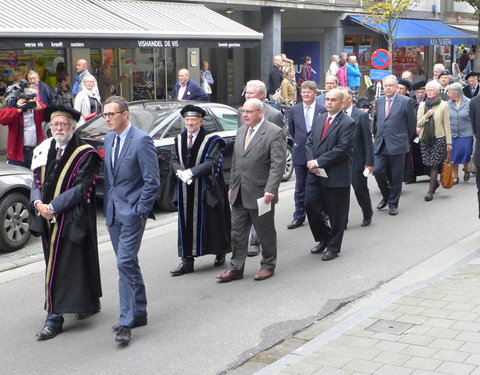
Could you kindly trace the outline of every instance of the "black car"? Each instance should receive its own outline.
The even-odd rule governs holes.
[[[180,115],[180,110],[187,104],[195,104],[205,109],[207,113],[204,119],[203,126],[206,130],[217,133],[225,139],[227,146],[223,156],[223,170],[226,182],[228,183],[230,174],[231,161],[236,134],[238,127],[237,118],[238,114],[236,109],[226,105],[215,103],[187,101],[138,101],[129,103],[129,110],[131,122],[151,136],[154,141],[159,161],[161,186],[156,201],[161,210],[176,211],[176,192],[177,186],[176,179],[171,169],[171,161],[174,144],[174,138],[185,129],[183,119]],[[104,138],[108,131],[105,121],[102,117],[97,117],[77,128],[77,132],[80,137],[98,149],[103,157],[103,148]],[[283,177],[284,182],[291,177],[293,170],[291,155],[293,140],[288,136],[287,147],[287,164],[285,173]],[[102,187],[97,191],[99,195],[103,194]]]

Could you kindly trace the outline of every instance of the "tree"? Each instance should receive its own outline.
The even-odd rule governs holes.
[[[477,44],[478,46],[478,41],[480,37],[480,0],[455,0],[453,1],[461,2],[465,2],[467,3],[474,8],[475,12],[475,13],[479,18],[477,34]],[[475,71],[477,72],[480,67],[480,51],[476,51],[475,57],[474,70]]]
[[[366,13],[363,23],[368,23],[377,27],[383,34],[388,44],[388,52],[392,55],[395,36],[398,29],[400,19],[405,17],[407,10],[417,6],[418,0],[365,0],[363,3],[363,9]],[[392,59],[389,65],[389,70],[392,70]],[[480,0],[470,0],[468,1],[480,2]]]

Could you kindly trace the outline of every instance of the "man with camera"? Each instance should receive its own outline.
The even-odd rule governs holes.
[[[45,105],[37,100],[38,94],[34,86],[29,86],[27,87],[20,87],[15,94],[16,98],[15,107],[7,107],[0,110],[0,125],[8,126],[7,157],[7,163],[30,168],[32,160],[33,149],[44,140],[42,125],[43,119],[43,112]]]

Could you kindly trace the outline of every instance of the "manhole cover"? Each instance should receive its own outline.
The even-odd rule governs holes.
[[[406,331],[414,325],[410,324],[401,322],[385,320],[379,320],[370,326],[365,329],[370,331],[386,333],[400,335]]]

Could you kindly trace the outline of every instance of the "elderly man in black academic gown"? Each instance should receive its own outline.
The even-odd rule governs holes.
[[[35,207],[37,216],[30,229],[34,235],[41,235],[46,265],[45,296],[45,307],[47,317],[44,328],[36,334],[39,340],[51,339],[62,331],[64,313],[76,313],[76,319],[83,319],[100,310],[101,286],[97,242],[95,186],[101,159],[97,151],[78,137],[74,132],[76,123],[80,118],[80,112],[59,104],[51,104],[45,109],[44,118],[51,126],[53,137],[46,140],[36,147],[32,163],[34,178],[31,194],[31,204]]]
[[[177,136],[175,140],[175,155],[172,161],[172,168],[178,179],[178,253],[182,260],[179,266],[170,271],[172,276],[178,276],[194,271],[194,258],[200,256],[208,254],[216,254],[214,266],[222,266],[225,262],[225,253],[230,252],[230,207],[228,201],[226,187],[222,172],[222,152],[226,146],[225,142],[220,136],[210,133],[202,127],[203,118],[206,114],[205,110],[197,106],[189,104],[181,109],[181,114],[184,119],[186,130]]]

